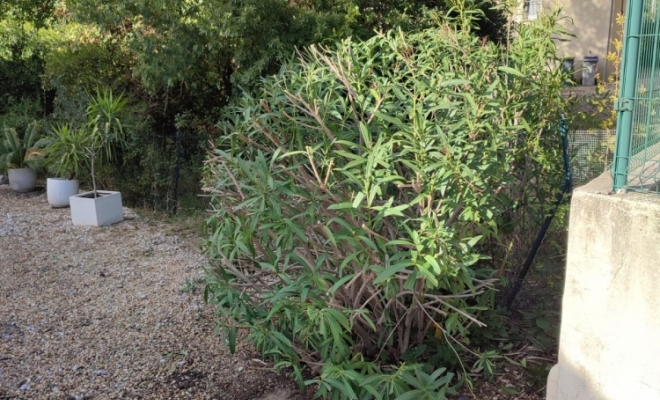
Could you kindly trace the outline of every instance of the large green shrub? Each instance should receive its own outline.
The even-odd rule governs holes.
[[[40,52],[35,40],[37,33],[34,24],[17,19],[12,13],[0,14],[0,89],[0,117],[4,114],[13,114],[13,109],[27,103],[34,102],[38,105],[41,98],[41,88],[39,75],[43,72],[43,63]]]
[[[276,367],[291,367],[302,384],[302,371],[306,365],[317,378],[304,383],[318,383],[318,393],[336,398],[395,398],[409,390],[417,390],[412,398],[444,398],[428,384],[475,350],[470,347],[476,332],[485,326],[480,317],[495,307],[495,282],[506,275],[507,233],[514,229],[513,211],[523,208],[543,215],[544,205],[550,203],[562,179],[559,135],[549,128],[564,104],[561,95],[562,78],[552,37],[564,32],[557,26],[558,12],[521,27],[507,49],[471,35],[472,14],[467,12],[451,22],[411,35],[394,30],[361,43],[346,41],[333,48],[311,47],[274,77],[266,79],[260,95],[241,99],[219,126],[226,135],[207,156],[205,182],[217,211],[206,223],[210,234],[207,245],[211,276],[206,291],[207,300],[216,304],[231,347],[238,329],[246,329],[258,350],[276,362]],[[401,363],[416,357],[418,364]],[[437,370],[434,379],[425,374]]]

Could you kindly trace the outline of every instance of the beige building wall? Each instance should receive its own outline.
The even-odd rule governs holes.
[[[614,0],[613,8],[613,12],[611,18],[611,31],[608,50],[610,52],[614,52],[615,50],[612,42],[616,39],[622,41],[623,39],[622,35],[623,27],[618,25],[616,21],[618,14],[625,14],[626,0]],[[612,62],[607,62],[606,67],[606,76],[609,76],[615,73],[616,69]]]
[[[614,72],[614,67],[606,58],[607,53],[612,50],[611,41],[618,36],[617,32],[619,29],[616,25],[616,15],[624,10],[625,0],[542,0],[544,8],[552,8],[559,5],[562,9],[565,19],[562,24],[575,36],[566,41],[557,41],[558,52],[561,57],[568,56],[575,57],[576,78],[578,82],[582,79],[579,71],[582,66],[582,60],[585,55],[595,55],[599,57],[598,72],[603,79]]]

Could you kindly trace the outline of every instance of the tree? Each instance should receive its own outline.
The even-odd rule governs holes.
[[[45,93],[41,92],[40,76],[43,72],[42,49],[37,46],[35,40],[37,29],[48,25],[57,4],[57,0],[5,0],[0,3],[0,29],[3,33],[0,37],[0,85],[3,89],[0,95],[0,114],[6,113],[10,107],[20,104],[24,111],[35,108],[29,102],[43,103],[46,99]],[[29,115],[31,119],[39,115]]]
[[[137,59],[136,71],[148,88],[159,89],[183,85],[198,90],[208,81],[213,87],[226,84],[228,74],[235,85],[250,87],[264,74],[274,73],[291,54],[294,48],[350,36],[363,40],[373,35],[374,31],[400,27],[405,30],[423,28],[433,23],[428,11],[450,9],[443,0],[343,0],[331,2],[324,0],[229,0],[203,1],[155,0],[144,2],[117,0],[102,2],[91,0],[77,0],[72,10],[81,22],[98,24],[104,29],[126,41]],[[490,9],[490,3],[484,3],[482,9]]]

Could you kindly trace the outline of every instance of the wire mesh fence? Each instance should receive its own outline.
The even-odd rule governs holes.
[[[618,113],[616,155],[614,167],[614,190],[625,188],[633,190],[660,192],[660,14],[655,1],[631,0],[628,5],[622,64],[621,94],[617,106]]]
[[[211,134],[190,130],[181,130],[174,132],[156,134],[148,144],[143,145],[144,153],[135,169],[126,169],[121,177],[123,195],[133,204],[151,209],[164,211],[174,214],[181,211],[200,210],[207,206],[208,199],[200,195],[201,170]],[[577,130],[568,133],[568,144],[573,183],[576,187],[585,184],[610,168],[614,158],[615,130]]]
[[[201,181],[201,173],[204,159],[207,149],[207,143],[210,137],[209,133],[191,130],[178,130],[175,135],[175,146],[176,162],[172,171],[172,180],[173,197],[172,206],[168,208],[174,215],[180,210],[205,208],[206,204],[206,200],[199,197]]]
[[[523,4],[523,18],[526,20],[533,20],[537,19],[540,14],[542,10],[543,2],[542,0],[525,0]]]
[[[205,208],[205,199],[199,197],[203,163],[206,153],[210,136],[207,132],[194,129],[181,129],[176,131],[154,133],[145,136],[134,145],[139,149],[139,157],[133,157],[121,165],[115,176],[114,186],[118,188],[129,205],[176,214],[182,211],[200,210]]]
[[[579,130],[569,132],[568,142],[569,146],[569,152],[571,159],[571,167],[574,185],[582,185],[586,183],[608,170],[614,159],[614,149],[616,134],[616,130]]]

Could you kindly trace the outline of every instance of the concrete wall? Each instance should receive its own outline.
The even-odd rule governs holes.
[[[575,36],[564,42],[557,41],[558,52],[560,56],[574,56],[576,60],[575,65],[576,72],[582,67],[582,60],[585,55],[595,55],[599,56],[598,74],[604,79],[614,72],[614,68],[605,58],[611,47],[612,40],[617,37],[616,14],[622,10],[625,0],[544,0],[543,4],[546,9],[558,6],[562,7],[563,16],[567,17],[562,24]],[[575,75],[577,82],[581,81],[581,71]]]
[[[611,189],[611,178],[607,172],[587,185],[576,190],[572,198],[565,288],[563,297],[559,357],[559,362],[550,375],[547,400],[660,400],[660,194],[608,194]]]

